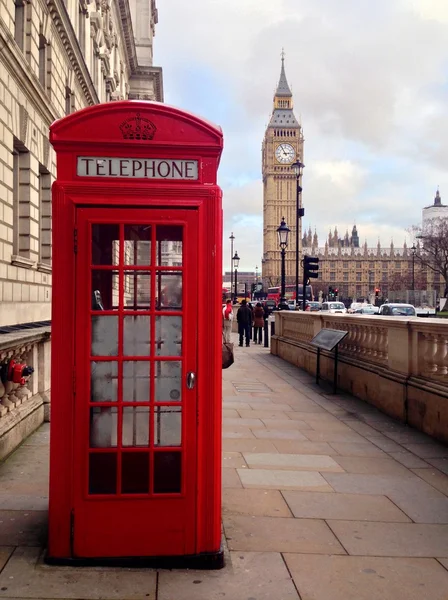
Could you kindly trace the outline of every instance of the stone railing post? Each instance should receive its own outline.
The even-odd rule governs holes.
[[[38,391],[44,403],[44,420],[48,422],[50,419],[50,398],[51,376],[51,344],[50,340],[46,340],[38,344]]]
[[[387,328],[388,362],[389,369],[400,373],[407,377],[411,374],[412,364],[412,336],[408,321],[401,323],[396,320],[392,323],[385,323]]]

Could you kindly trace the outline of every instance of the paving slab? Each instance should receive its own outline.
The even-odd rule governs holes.
[[[223,401],[223,408],[228,409],[240,409],[238,408],[245,409],[249,409],[250,407],[249,403],[243,402],[238,402],[231,400],[233,401]]]
[[[447,600],[448,574],[435,559],[337,556],[324,556],[286,553],[284,558],[300,594],[302,600]]]
[[[223,451],[236,452],[275,452],[277,451],[272,441],[266,440],[264,439],[262,440],[253,438],[254,439],[223,439]]]
[[[237,417],[239,418],[223,418],[223,426],[228,428],[230,427],[241,426],[246,427],[251,429],[258,428],[263,428],[265,427],[261,420],[256,418],[244,418]]]
[[[31,511],[9,510],[0,510],[0,546],[14,545],[15,546],[23,545],[30,546],[41,546],[45,545],[47,537],[47,511]]]
[[[413,477],[413,473],[405,467],[394,460],[389,458],[363,457],[348,457],[336,456],[335,460],[347,473],[373,474],[398,475],[404,477]]]
[[[300,471],[331,472],[343,472],[343,469],[330,456],[320,455],[281,454],[281,453],[243,453],[246,463],[250,468],[277,469],[284,469]]]
[[[356,420],[353,420],[349,421],[345,421],[350,428],[351,429],[356,432],[364,436],[365,435],[375,435],[376,431],[375,429],[363,422]]]
[[[441,494],[436,497],[426,494],[405,493],[401,491],[395,491],[388,493],[391,500],[416,523],[435,523],[448,524],[448,498]]]
[[[366,436],[366,440],[372,443],[382,450],[386,452],[398,452],[403,451],[403,447],[392,440],[381,434],[374,436]]]
[[[258,419],[263,420],[267,419],[272,420],[288,420],[288,418],[285,411],[275,410],[238,410],[239,414],[242,419]]]
[[[403,477],[394,475],[377,475],[329,473],[324,473],[323,476],[336,492],[377,495],[386,495],[390,497],[393,493],[416,496],[420,495],[424,497],[443,497],[443,494],[416,476]]]
[[[254,430],[253,433],[255,437],[261,439],[290,440],[294,440],[307,441],[307,439],[300,431],[293,429],[283,430],[285,429],[277,429],[273,429],[259,430]]]
[[[385,496],[375,496],[337,493],[333,494],[315,492],[283,491],[282,494],[294,516],[299,518],[318,519],[328,519],[364,521],[397,522],[410,522],[410,519]]]
[[[260,411],[272,410],[275,411],[292,411],[291,405],[283,403],[265,402],[260,402],[256,401],[251,403],[247,408],[250,409]],[[243,409],[243,407],[240,408]]]
[[[10,557],[15,549],[13,546],[0,546],[0,573],[8,561]]]
[[[265,469],[252,469],[245,470],[239,469],[237,471],[244,488],[274,489],[293,489],[314,491],[333,492],[332,488],[319,473],[314,472]]]
[[[234,427],[236,428],[223,429],[222,434],[222,439],[247,439],[251,438],[255,439],[255,436],[251,430],[247,428],[240,428]]]
[[[310,441],[323,442],[356,442],[360,443],[365,442],[365,438],[353,431],[314,431],[304,430],[304,433]]]
[[[6,565],[0,575],[0,598],[33,599],[49,598],[58,599],[95,600],[99,599],[116,600],[156,600],[157,571],[136,569],[53,567],[48,566],[42,563],[43,550],[39,548],[21,547],[16,549]]]
[[[223,468],[247,468],[247,465],[241,453],[237,452],[224,452],[223,455],[222,464]]]
[[[448,458],[448,447],[433,442],[424,444],[422,443],[413,443],[409,444],[407,443],[403,444],[404,447],[416,455],[421,458],[427,459],[444,458]]]
[[[222,470],[222,488],[241,488],[242,484],[237,472],[235,468],[227,468]]]
[[[335,455],[338,453],[327,443],[323,442],[300,441],[283,439],[281,440],[275,440],[273,443],[278,452],[290,454],[312,454]]]
[[[239,418],[240,416],[237,410],[232,408],[227,408],[223,407],[222,412],[223,419],[224,418]]]
[[[344,550],[324,521],[303,519],[266,517],[257,517],[229,515],[224,517],[224,530],[230,550],[243,551],[256,551],[260,549],[275,552],[298,552],[328,554],[345,554]]]
[[[312,430],[311,426],[302,420],[295,420],[284,418],[286,419],[262,419],[263,423],[267,429],[278,429],[280,428],[284,430]]]
[[[389,523],[328,520],[327,523],[343,546],[350,555],[373,556],[427,557],[439,557],[444,558],[448,557],[448,525],[432,524],[400,523]]]
[[[406,467],[412,469],[420,469],[429,468],[430,464],[423,460],[419,458],[407,450],[403,449],[403,451],[399,452],[393,452],[389,453],[390,457],[404,465]]]
[[[387,458],[387,454],[372,443],[365,441],[360,443],[356,442],[340,442],[334,441],[329,444],[340,456],[367,457],[380,457]]]
[[[428,459],[427,462],[441,471],[447,475],[448,475],[448,459],[446,458],[438,458],[434,459]]]
[[[159,572],[158,593],[158,600],[280,600],[300,600],[287,568],[280,553],[268,552],[230,552],[231,564],[220,571],[163,571]]]
[[[432,468],[412,469],[413,472],[439,491],[448,496],[448,476],[440,471],[436,469]]]
[[[292,515],[284,498],[280,492],[276,490],[236,489],[224,489],[222,496],[224,514],[231,514],[257,516],[284,517],[291,517]]]

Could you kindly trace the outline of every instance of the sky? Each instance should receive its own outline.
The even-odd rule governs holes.
[[[219,184],[223,188],[224,228],[224,269],[230,269],[230,232],[235,236],[234,248],[241,258],[240,271],[261,268],[263,219],[262,214],[261,145],[273,106],[273,95],[280,75],[282,47],[284,51],[286,75],[294,96],[294,112],[302,125],[305,139],[303,188],[304,226],[317,230],[321,247],[330,230],[337,226],[341,236],[356,223],[361,243],[389,245],[392,239],[397,247],[412,241],[407,229],[420,222],[422,208],[432,203],[438,186],[444,202],[448,199],[448,0],[157,0],[159,20],[154,41],[154,64],[163,68],[165,102],[191,111],[223,127],[225,147],[219,171]]]

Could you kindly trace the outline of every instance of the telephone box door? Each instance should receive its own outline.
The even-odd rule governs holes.
[[[74,502],[72,530],[72,554],[77,557],[186,555],[195,553],[197,452],[196,427],[196,393],[197,329],[198,215],[196,210],[170,209],[79,208],[77,212],[75,377],[74,448]]]

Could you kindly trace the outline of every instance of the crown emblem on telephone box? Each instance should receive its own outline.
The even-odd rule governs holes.
[[[156,131],[155,125],[148,119],[141,117],[139,112],[136,116],[127,119],[121,123],[120,128],[124,139],[135,140],[152,140]]]

